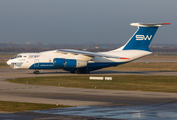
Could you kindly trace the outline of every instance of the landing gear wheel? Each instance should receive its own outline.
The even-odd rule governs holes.
[[[75,71],[76,74],[81,74],[81,71],[77,71],[79,70]]]
[[[70,71],[70,73],[75,73],[75,71]]]
[[[37,71],[32,72],[35,74],[39,74],[41,72]]]
[[[89,74],[91,72],[87,70],[86,69],[85,74]]]
[[[76,74],[81,74],[81,71],[77,70],[73,72]]]
[[[78,74],[89,74],[91,72],[87,70],[85,71],[80,71],[76,70],[75,73]]]

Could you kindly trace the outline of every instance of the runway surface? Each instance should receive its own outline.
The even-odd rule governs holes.
[[[70,88],[58,86],[48,86],[36,85],[24,84],[10,83],[6,80],[9,79],[23,77],[50,76],[74,75],[67,72],[61,71],[62,72],[51,70],[53,71],[42,71],[42,74],[36,75],[32,74],[32,70],[14,70],[10,68],[0,68],[0,100],[9,101],[28,102],[37,103],[41,103],[56,104],[56,103],[76,106],[78,107],[58,109],[37,111],[24,112],[12,113],[0,113],[0,119],[17,119],[22,116],[25,116],[25,119],[61,119],[89,119],[131,119],[149,119],[153,118],[160,119],[177,119],[176,111],[177,99],[177,94],[175,93],[150,92],[132,91],[110,90],[90,89],[74,88]],[[108,76],[113,75],[166,75],[170,75],[177,76],[177,72],[161,72],[127,71],[101,71],[90,72],[92,76],[98,74],[103,75],[107,74]]]

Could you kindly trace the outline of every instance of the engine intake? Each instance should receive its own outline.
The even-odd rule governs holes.
[[[75,68],[86,67],[87,66],[87,62],[85,61],[73,59],[69,59],[59,58],[54,58],[53,62],[54,64],[54,66],[61,68]]]

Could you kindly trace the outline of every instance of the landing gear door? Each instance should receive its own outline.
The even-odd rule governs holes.
[[[39,59],[34,59],[34,67],[39,67]]]

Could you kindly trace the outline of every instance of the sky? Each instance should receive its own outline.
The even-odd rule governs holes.
[[[169,26],[163,26],[159,28],[152,42],[152,43],[173,44],[177,44],[176,35],[177,37],[177,0],[0,0],[0,43],[12,42],[14,43],[39,42],[46,43],[69,44],[101,43],[118,43],[125,44],[128,40],[133,34],[136,31],[137,27],[130,26],[130,23],[134,22],[151,23],[158,23],[169,22],[173,24]]]

